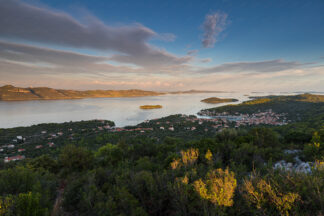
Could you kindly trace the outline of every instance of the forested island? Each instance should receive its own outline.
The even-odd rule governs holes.
[[[174,115],[158,119],[149,120],[134,126],[116,127],[112,121],[101,120],[74,122],[68,122],[61,124],[45,124],[7,129],[0,129],[0,215],[26,215],[26,212],[35,212],[35,215],[196,215],[323,215],[324,201],[324,96],[318,95],[305,94],[294,96],[273,96],[251,100],[237,105],[229,105],[201,111],[199,115],[206,115],[210,118],[199,118],[193,115]]]
[[[201,100],[201,102],[213,104],[222,103],[232,102],[236,102],[238,101],[237,99],[229,98],[221,98],[215,97],[211,97],[209,98],[208,98]]]
[[[140,106],[140,109],[161,109],[162,107],[162,105],[144,105]]]

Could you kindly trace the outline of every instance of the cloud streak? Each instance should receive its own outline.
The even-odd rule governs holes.
[[[267,72],[275,72],[296,68],[305,64],[303,64],[295,61],[285,61],[281,59],[277,59],[275,60],[264,61],[252,62],[240,62],[228,63],[222,64],[217,66],[204,69],[203,69],[199,72],[204,73],[218,73],[222,72],[225,73],[230,72],[230,73],[251,72],[256,72],[260,73]]]
[[[204,58],[206,59],[201,59],[201,62],[204,63],[208,63],[212,61],[212,59],[210,58]]]
[[[193,50],[189,50],[187,53],[187,55],[195,55],[199,52],[198,51],[197,49]]]
[[[204,48],[212,48],[217,41],[218,39],[219,34],[225,29],[227,23],[227,19],[228,15],[225,13],[221,12],[217,12],[215,13],[206,15],[205,20],[203,24],[204,36],[203,34],[202,44]]]
[[[9,61],[13,61],[31,63],[47,63],[54,66],[67,66],[72,67],[81,66],[103,62],[108,60],[108,57],[86,55],[72,52],[51,49],[47,48],[37,47],[29,45],[5,42],[6,41],[0,41],[0,59],[4,59]]]
[[[30,5],[17,0],[1,0],[0,9],[0,36],[2,37],[22,39],[32,41],[41,42],[49,44],[61,45],[78,48],[87,48],[108,51],[114,51],[121,54],[113,56],[112,59],[119,62],[130,63],[145,67],[146,66],[159,66],[181,64],[192,60],[188,57],[178,57],[172,54],[148,44],[149,40],[159,37],[165,40],[174,40],[175,37],[171,34],[163,34],[160,36],[152,30],[142,25],[138,24],[117,27],[107,25],[94,17],[88,17],[86,23],[82,23],[71,16],[63,12],[58,12]]]

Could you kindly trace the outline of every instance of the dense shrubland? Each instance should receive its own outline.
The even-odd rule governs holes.
[[[218,134],[213,138],[207,138],[189,142],[174,138],[166,138],[163,143],[159,144],[145,140],[137,139],[136,143],[128,143],[124,140],[114,144],[108,143],[96,150],[90,150],[85,147],[74,145],[66,145],[57,157],[45,155],[25,161],[16,166],[10,164],[0,172],[1,215],[49,215],[53,209],[54,204],[57,199],[61,200],[57,215],[321,215],[324,208],[324,174],[323,163],[324,159],[322,134],[323,130],[316,132],[308,143],[297,144],[303,149],[301,153],[303,157],[316,161],[313,171],[309,174],[279,171],[272,168],[273,162],[282,159],[289,159],[287,155],[282,153],[285,148],[284,139],[276,132],[268,128],[256,128],[249,130],[240,130],[228,129]],[[58,188],[63,188],[61,197],[59,197]]]

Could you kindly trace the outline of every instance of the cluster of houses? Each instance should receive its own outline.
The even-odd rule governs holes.
[[[263,124],[270,125],[284,125],[288,123],[289,121],[286,117],[287,113],[283,113],[279,114],[272,111],[272,109],[270,109],[265,111],[249,114],[241,114],[237,112],[233,115],[231,115],[227,112],[217,113],[213,111],[208,110],[204,110],[199,113],[200,115],[205,116],[216,119],[220,119],[224,122],[235,122],[235,127],[243,126],[247,126]]]
[[[71,140],[75,134],[72,132],[78,132],[76,130],[84,131],[88,131],[90,129],[81,129],[67,128],[64,132],[63,130],[56,132],[50,132],[46,130],[42,130],[36,134],[30,135],[19,135],[10,141],[2,141],[3,145],[0,145],[0,157],[4,159],[3,161],[6,163],[13,161],[16,161],[25,159],[25,155],[21,155],[33,149],[37,150],[47,148],[51,148],[55,147],[55,140],[61,137],[67,138]],[[102,125],[91,129],[97,132],[105,129],[110,131],[121,130],[110,125],[104,120],[99,120]],[[141,128],[140,131],[150,130],[145,128]],[[34,143],[39,143],[42,142],[42,144],[31,145]]]
[[[13,144],[9,144],[0,146],[0,155],[4,153],[4,162],[7,163],[13,161],[21,160],[25,159],[25,155],[20,155],[27,150],[21,146],[27,146],[32,143],[33,143],[33,140],[47,140],[43,144],[37,145],[33,147],[35,150],[41,149],[47,147],[51,148],[56,146],[55,145],[54,140],[64,135],[62,131],[56,132],[55,133],[46,131],[47,130],[44,130],[40,132],[40,133],[29,136],[24,137],[20,135],[15,137],[12,141]],[[119,131],[120,129],[113,127],[109,125],[102,125],[104,126],[99,126],[95,128],[93,128],[93,130],[98,131],[106,129],[112,131],[117,130]],[[72,128],[68,128],[66,133],[65,135],[69,135],[68,136],[69,139],[73,139],[73,130]],[[144,128],[140,129],[144,131],[149,129]],[[81,131],[85,131],[87,129],[81,129]],[[11,156],[7,156],[9,151]],[[103,120],[102,123],[106,123]]]
[[[5,163],[7,163],[11,161],[14,161],[21,160],[25,159],[25,156],[23,155],[18,155],[10,157],[5,157],[4,160]]]
[[[138,131],[142,133],[144,133],[146,131],[153,131],[153,128],[145,128],[137,127],[139,128],[128,129],[120,127],[116,127],[118,128],[113,128],[109,131],[114,132],[129,131],[127,132],[134,131]]]
[[[4,152],[4,151],[6,147],[9,151],[11,149],[15,151],[15,148],[19,147],[17,146],[21,147],[22,146],[18,144],[21,144],[28,145],[28,143],[24,141],[26,141],[26,137],[21,136],[17,136],[17,138],[12,140],[13,142],[17,143],[16,145],[14,144],[2,145],[0,149],[0,153]],[[13,156],[8,157],[8,156],[4,158],[4,162],[7,163],[13,161],[21,160],[25,159],[25,157],[24,155],[20,155],[21,153],[26,151],[26,149],[24,148],[18,148],[17,151],[18,154]],[[61,132],[59,132],[55,134],[50,134],[50,136],[48,139],[56,138],[57,136],[61,136],[64,134]],[[50,148],[55,146],[54,142],[48,142],[47,144]],[[43,148],[43,145],[37,145],[36,144],[35,149],[39,149]],[[47,133],[46,131],[42,131],[41,134],[43,134],[43,135]],[[31,136],[28,138],[32,138],[33,136]],[[37,135],[36,135],[35,136],[39,136]],[[21,142],[18,141],[23,141]]]

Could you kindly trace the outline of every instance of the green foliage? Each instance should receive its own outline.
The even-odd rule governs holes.
[[[13,211],[14,205],[14,200],[12,195],[9,195],[4,197],[0,196],[0,215],[3,216],[12,216],[14,215]]]
[[[254,145],[265,148],[266,147],[275,147],[279,145],[279,143],[278,134],[277,134],[272,130],[268,128],[255,128],[250,131],[250,136],[252,137],[252,141]]]
[[[46,154],[44,154],[29,161],[28,164],[31,167],[35,169],[42,169],[49,172],[56,173],[59,169],[58,165],[57,160],[55,160],[48,155]]]
[[[314,132],[313,136],[311,140],[311,143],[306,144],[303,149],[306,159],[313,161],[317,160],[321,160],[324,159],[324,142],[321,141],[321,138],[318,132]]]
[[[9,216],[13,215],[20,216],[38,216],[49,215],[49,209],[51,209],[53,201],[55,196],[56,185],[56,177],[44,170],[40,171],[25,167],[17,166],[17,167],[4,170],[0,170],[0,203],[1,207],[0,210],[3,211],[3,215]]]
[[[71,172],[80,172],[88,169],[92,167],[94,161],[93,160],[93,154],[87,149],[83,147],[77,147],[73,145],[66,145],[68,146],[64,147],[59,157],[58,163],[66,173]]]
[[[40,200],[41,199],[41,195],[39,193],[35,193],[30,192],[26,193],[20,193],[17,198],[15,202],[16,208],[15,206],[15,211],[17,216],[42,216],[49,215],[48,210],[47,208],[42,208]]]
[[[112,166],[116,165],[121,161],[123,157],[123,153],[121,149],[116,145],[113,145],[109,143],[104,146],[99,148],[95,155],[95,156],[100,163],[104,165],[112,165]]]
[[[283,193],[282,190],[279,190],[265,180],[254,177],[249,180],[245,180],[243,187],[244,194],[245,198],[249,204],[255,205],[257,209],[260,213],[275,214],[280,213],[280,215],[289,215],[289,210],[290,212],[294,206],[295,208],[295,203],[298,201],[300,196],[296,193],[287,192],[289,193]]]

